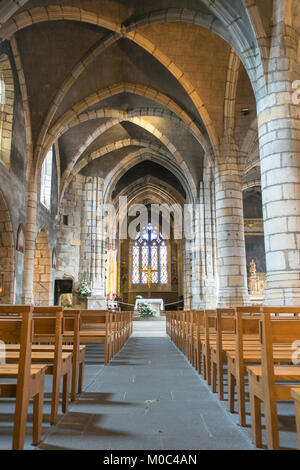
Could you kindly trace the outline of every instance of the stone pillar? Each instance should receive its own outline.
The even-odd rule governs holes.
[[[183,280],[184,302],[184,309],[190,309],[190,298],[192,294],[192,256],[193,252],[192,245],[192,241],[185,239],[183,245]]]
[[[37,210],[37,183],[34,174],[31,174],[29,178],[27,198],[27,211],[26,216],[25,239],[24,267],[23,272],[22,302],[25,304],[33,303],[33,281],[34,269],[35,247],[36,232]]]
[[[299,17],[296,17],[296,2],[283,0],[274,2],[274,22],[268,68],[267,83],[259,88],[261,80],[257,84],[256,91],[258,114],[259,142],[260,148],[262,193],[267,275],[267,286],[265,292],[265,305],[300,305],[300,106],[299,93],[293,95],[293,82],[300,79],[299,48],[299,32],[294,28],[293,21],[299,29]]]
[[[242,178],[236,155],[230,157],[223,156],[224,162],[219,164],[216,175],[216,211],[218,259],[219,288],[218,307],[229,307],[250,304],[247,283],[244,226],[243,210],[242,187]]]
[[[87,177],[85,185],[85,199],[84,220],[82,224],[82,247],[81,252],[82,264],[89,275],[92,291],[92,298],[88,299],[88,308],[106,308],[105,291],[105,267],[104,263],[105,259],[105,244],[103,238],[103,226],[100,208],[103,203],[103,179],[96,177]]]
[[[204,307],[203,300],[202,280],[203,274],[203,259],[204,255],[203,250],[204,244],[203,239],[204,235],[203,230],[203,219],[202,214],[203,208],[201,203],[198,200],[194,208],[194,212],[192,233],[194,234],[194,238],[191,242],[192,260],[192,305],[193,309],[200,309]]]
[[[211,169],[207,167],[204,171],[204,180],[200,185],[200,190],[201,228],[202,226],[201,246],[203,265],[201,281],[203,296],[203,308],[216,308],[217,302],[216,294],[217,288],[216,250],[215,221],[215,189],[211,174]]]

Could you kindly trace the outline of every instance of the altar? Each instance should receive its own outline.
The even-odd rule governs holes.
[[[148,304],[154,309],[155,309],[157,317],[158,316],[160,316],[161,312],[164,311],[164,303],[163,299],[145,298],[137,299],[136,300],[134,309],[137,314],[138,310],[138,305],[141,303]]]

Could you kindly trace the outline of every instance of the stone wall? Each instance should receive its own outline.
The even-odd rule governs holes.
[[[0,272],[2,288],[0,295],[0,303],[4,304],[13,302],[14,298],[14,240],[10,215],[3,197],[0,191]]]
[[[0,57],[0,159],[9,169],[10,163],[12,133],[13,118],[14,102],[14,82],[12,68],[7,54],[2,54]]]
[[[81,224],[83,212],[83,192],[84,178],[78,174],[69,186],[61,203],[58,217],[57,232],[57,244],[56,248],[57,254],[57,268],[55,274],[55,279],[71,278],[76,284],[79,279],[81,243]]]
[[[36,243],[36,247],[34,263],[34,302],[36,305],[45,306],[50,305],[52,296],[51,287],[51,255],[49,247],[49,243],[46,230],[43,228],[40,232],[37,238]]]
[[[74,282],[75,290],[81,280],[86,277],[92,288],[93,294],[98,295],[104,295],[105,285],[105,241],[102,240],[102,225],[99,213],[100,206],[102,203],[102,180],[97,178],[89,177],[84,177],[78,174],[70,184],[65,193],[61,204],[58,218],[57,233],[57,268],[55,274],[55,279],[71,278]]]

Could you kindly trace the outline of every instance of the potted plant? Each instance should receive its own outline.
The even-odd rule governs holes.
[[[92,293],[87,281],[85,278],[83,278],[78,288],[77,293],[79,297],[83,298],[90,297]]]

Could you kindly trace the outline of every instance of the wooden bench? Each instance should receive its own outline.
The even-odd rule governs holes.
[[[277,408],[277,401],[288,401],[292,399],[291,394],[291,388],[298,388],[294,382],[300,382],[300,366],[292,365],[274,365],[275,360],[273,344],[280,344],[290,348],[292,353],[291,344],[300,338],[300,319],[272,318],[272,314],[288,313],[284,309],[272,307],[264,307],[262,310],[262,319],[260,322],[260,339],[262,350],[262,361],[261,365],[247,367],[249,382],[249,388],[251,415],[252,435],[254,444],[258,447],[262,447],[261,408],[261,402],[264,402],[264,413],[266,426],[267,444],[269,449],[279,449],[279,438]],[[289,308],[289,312],[292,314],[300,312],[300,308]]]
[[[202,350],[203,372],[203,376],[205,380],[207,380],[208,385],[211,385],[211,368],[210,353],[210,349],[211,333],[215,338],[216,311],[215,309],[204,309],[204,329],[200,333],[200,338],[202,345]]]
[[[75,401],[78,393],[82,392],[83,381],[84,377],[84,368],[85,362],[86,346],[80,344],[80,341],[81,311],[77,309],[67,309],[65,308],[63,312],[63,322],[64,320],[63,328],[64,332],[63,337],[63,352],[72,351],[73,356],[72,359],[72,371],[71,394],[71,401]],[[72,346],[66,345],[71,342]]]
[[[113,351],[114,335],[112,323],[112,312],[104,310],[81,310],[81,317],[80,340],[81,343],[104,343],[104,365],[108,364],[112,356]]]
[[[6,343],[16,343],[20,345],[19,361],[15,364],[0,364],[0,379],[16,379],[16,383],[0,383],[0,398],[16,398],[14,421],[13,440],[12,450],[22,450],[24,446],[29,400],[34,398],[33,409],[33,444],[36,445],[41,441],[43,412],[44,390],[44,378],[47,366],[40,364],[31,365],[32,341],[32,333],[33,329],[32,320],[32,306],[6,306],[0,305],[0,315],[11,315],[11,318],[0,318],[0,340]]]
[[[219,309],[218,307],[215,317],[215,324],[214,341],[210,343],[210,348],[209,352],[210,356],[211,379],[212,390],[215,394],[217,390],[216,386],[218,382],[218,394],[220,401],[224,400],[223,371],[223,365],[226,361],[226,356],[225,351],[227,347],[223,344],[227,333],[231,333],[226,339],[232,343],[232,339],[234,338],[234,319],[235,309],[226,308]]]
[[[192,338],[193,336],[192,343],[192,363],[195,368],[199,374],[201,373],[202,349],[201,334],[204,330],[204,310],[194,310],[193,312],[191,332]]]
[[[53,375],[51,404],[50,424],[56,424],[58,415],[59,396],[61,383],[63,380],[62,409],[63,414],[67,411],[69,402],[70,382],[72,359],[72,350],[64,353],[62,349],[63,327],[63,308],[59,306],[53,307],[33,307],[33,341],[40,344],[34,346],[31,355],[32,362],[42,363],[47,364],[46,371],[46,375]],[[6,357],[7,361],[12,363],[17,360],[20,353],[19,349],[13,345],[8,345]],[[46,346],[41,350],[42,344]],[[54,345],[51,349],[49,344]]]
[[[60,388],[61,382],[63,382],[62,405],[62,412],[64,413],[68,410],[70,387],[70,381],[73,351],[63,352],[62,344],[64,331],[63,318],[63,307],[57,306],[53,307],[34,307],[33,312],[33,328],[34,334],[33,338],[35,343],[50,343],[54,344],[54,353],[47,352],[48,357],[44,357],[42,362],[42,352],[35,352],[38,361],[41,356],[41,362],[48,363],[46,371],[47,375],[53,375],[50,423],[56,425],[58,414],[58,409]]]
[[[296,423],[298,436],[298,448],[300,451],[300,390],[295,388],[292,388],[291,391],[291,395],[295,402],[295,403]]]
[[[239,422],[241,426],[246,426],[245,393],[245,376],[247,376],[246,361],[251,362],[260,362],[261,358],[261,348],[259,340],[259,323],[261,316],[261,309],[258,305],[257,307],[237,307],[235,313],[235,346],[234,350],[226,351],[227,358],[228,390],[228,404],[230,412],[234,413],[234,400],[235,384],[237,389],[237,398],[238,404]],[[250,341],[252,344],[250,347]]]

